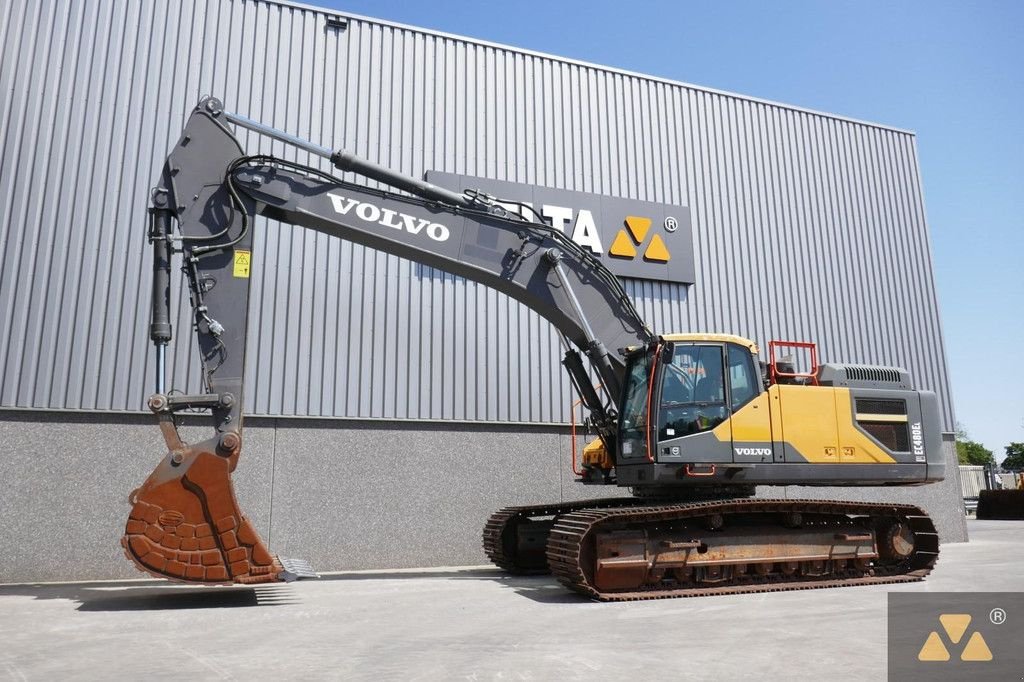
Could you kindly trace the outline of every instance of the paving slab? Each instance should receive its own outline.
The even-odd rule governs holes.
[[[924,583],[610,604],[592,602],[565,591],[550,577],[512,577],[486,567],[335,574],[320,580],[262,587],[203,588],[150,581],[0,586],[0,676],[14,680],[173,679],[506,680],[717,679],[884,679],[886,672],[886,613],[888,592],[1023,591],[1020,566],[1024,565],[1024,522],[969,521],[970,543],[944,545],[936,570]]]

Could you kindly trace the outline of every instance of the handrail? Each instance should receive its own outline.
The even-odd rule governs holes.
[[[814,385],[818,385],[818,371],[819,367],[816,348],[816,344],[812,342],[806,342],[771,340],[769,344],[770,376],[770,383],[775,384],[779,377],[792,378],[809,378]],[[784,372],[778,369],[776,353],[776,348],[802,348],[810,350],[811,363],[810,372]]]

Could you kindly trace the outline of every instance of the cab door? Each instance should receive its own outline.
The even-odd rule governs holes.
[[[737,463],[761,463],[772,462],[775,457],[775,447],[772,436],[771,409],[768,392],[762,389],[760,374],[755,368],[753,356],[749,350],[730,342],[726,347],[727,376],[729,392],[732,453],[733,461]],[[725,433],[715,434],[724,439]]]
[[[662,353],[658,384],[652,393],[652,402],[657,411],[657,462],[724,463],[732,462],[728,399],[724,371],[724,346],[718,342],[691,341],[667,344]]]
[[[622,400],[620,404],[618,450],[616,462],[620,464],[637,463],[648,459],[648,446],[651,436],[651,426],[648,412],[650,396],[650,381],[652,377],[653,348],[642,352],[637,352],[627,360],[626,376]]]

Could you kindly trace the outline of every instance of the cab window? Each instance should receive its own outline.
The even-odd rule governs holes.
[[[665,363],[662,376],[659,411],[659,439],[674,438],[710,430],[726,419],[727,415],[723,366],[722,347],[715,345],[688,345],[676,344],[672,351],[671,361]]]
[[[752,354],[747,350],[732,344],[728,344],[728,361],[731,392],[731,406],[734,413],[758,394],[757,376],[754,370]]]
[[[650,371],[651,353],[638,353],[629,362],[627,369],[626,382],[620,415],[620,434],[621,454],[625,457],[642,457],[646,452],[647,428],[648,424],[647,405]]]

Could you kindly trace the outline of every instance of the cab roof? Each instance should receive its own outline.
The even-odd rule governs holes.
[[[748,339],[731,334],[709,333],[678,333],[676,334],[665,334],[660,337],[666,341],[675,342],[699,342],[703,341],[707,342],[732,343],[748,348],[755,355],[759,353],[759,349],[756,343]]]

